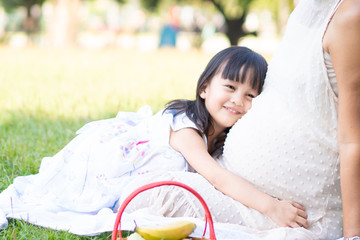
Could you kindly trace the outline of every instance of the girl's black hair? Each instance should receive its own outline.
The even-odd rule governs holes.
[[[221,72],[221,78],[243,83],[247,80],[248,78],[253,89],[258,91],[259,95],[262,90],[267,69],[267,62],[262,56],[246,47],[232,46],[221,51],[214,56],[207,65],[205,69],[202,73],[198,81],[196,91],[196,100],[173,100],[168,103],[164,111],[170,110],[174,110],[176,115],[185,112],[188,118],[192,120],[201,132],[207,136],[209,136],[210,129],[212,129],[210,115],[205,106],[205,101],[200,96],[201,91],[205,89],[215,75]]]

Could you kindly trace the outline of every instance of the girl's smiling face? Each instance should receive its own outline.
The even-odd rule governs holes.
[[[200,92],[200,97],[205,100],[205,105],[211,117],[212,124],[216,133],[220,132],[224,130],[229,127],[233,126],[236,122],[239,119],[248,112],[252,105],[252,99],[258,95],[258,91],[253,89],[247,76],[246,80],[244,83],[233,81],[228,79],[224,79],[221,77],[221,73],[217,73],[213,78]]]

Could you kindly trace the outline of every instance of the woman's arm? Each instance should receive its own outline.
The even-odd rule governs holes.
[[[177,131],[172,131],[170,137],[170,144],[175,150],[180,152],[194,169],[211,183],[216,189],[238,201],[246,206],[255,209],[269,217],[280,226],[298,227],[300,226],[307,227],[307,215],[304,208],[299,204],[289,201],[280,201],[264,193],[241,177],[221,167],[211,156],[207,151],[205,143],[199,134],[195,129],[187,128]]]
[[[324,38],[325,48],[330,54],[335,70],[339,92],[338,134],[339,149],[340,155],[340,178],[342,191],[344,236],[348,237],[357,235],[360,236],[360,2],[357,0],[344,0],[342,4],[340,5],[331,22]]]

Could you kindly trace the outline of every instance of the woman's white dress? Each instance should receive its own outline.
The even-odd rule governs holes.
[[[281,199],[288,199],[298,202],[306,207],[310,229],[315,235],[322,239],[336,239],[342,235],[342,213],[339,174],[339,157],[337,141],[337,115],[338,101],[336,85],[330,81],[334,76],[328,74],[323,53],[322,43],[323,35],[332,16],[340,0],[301,0],[289,20],[285,36],[280,47],[270,63],[264,91],[254,102],[253,109],[234,126],[228,135],[225,145],[223,163],[228,168],[251,182],[264,192]]]

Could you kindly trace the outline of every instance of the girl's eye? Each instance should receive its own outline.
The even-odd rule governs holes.
[[[229,89],[235,90],[235,87],[231,85],[227,85],[226,87],[231,88]]]
[[[247,95],[251,98],[255,98],[255,96],[251,94],[249,94]]]

